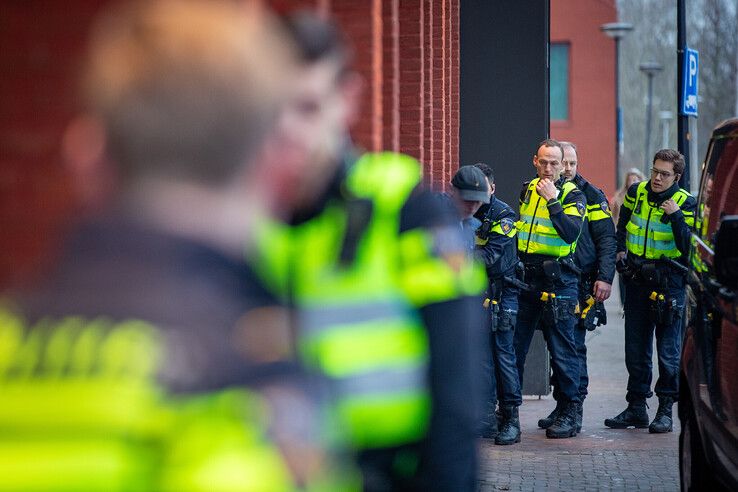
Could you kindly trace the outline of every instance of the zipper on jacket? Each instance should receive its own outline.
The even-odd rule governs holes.
[[[651,207],[650,203],[647,202],[647,203],[649,207],[649,214],[647,220],[645,231],[644,244],[644,248],[643,257],[646,258],[647,254],[647,246],[649,227],[652,211],[653,213],[653,207]]]
[[[527,239],[525,254],[529,254],[528,253],[530,242],[530,237],[532,234],[532,230],[535,224],[535,220],[537,216],[538,205],[539,205],[541,198],[540,194],[537,200],[533,217],[531,221],[529,232],[528,241]]]

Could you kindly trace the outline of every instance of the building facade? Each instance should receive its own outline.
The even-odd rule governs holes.
[[[550,0],[550,133],[553,138],[573,142],[577,145],[581,174],[605,191],[607,196],[613,196],[616,187],[615,175],[616,119],[615,96],[615,51],[614,42],[600,31],[600,25],[617,20],[615,0]]]
[[[5,69],[0,77],[3,102],[0,106],[0,220],[6,240],[0,260],[0,288],[27,277],[58,250],[58,237],[76,212],[71,186],[64,172],[59,150],[64,129],[73,114],[75,74],[78,70],[91,20],[106,0],[72,0],[68,2],[29,1],[5,3],[0,21],[0,63]],[[423,162],[425,181],[435,189],[444,190],[459,165],[460,77],[460,8],[474,9],[472,0],[273,0],[269,1],[280,13],[299,8],[312,8],[335,17],[347,33],[355,49],[355,65],[367,81],[361,120],[352,135],[359,146],[369,150],[393,150],[408,153]],[[600,24],[616,20],[614,0],[550,0],[552,83],[552,136],[578,143],[583,174],[610,193],[614,190],[614,46],[599,30]]]

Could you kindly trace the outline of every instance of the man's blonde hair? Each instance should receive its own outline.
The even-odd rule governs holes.
[[[188,1],[159,0],[140,2],[113,9],[99,19],[92,31],[86,71],[82,87],[87,110],[102,118],[108,138],[108,153],[118,167],[123,177],[134,180],[148,174],[218,185],[225,183],[253,156],[264,136],[274,123],[279,108],[285,97],[285,89],[293,62],[292,53],[277,26],[266,12],[255,3],[243,4],[213,0]]]

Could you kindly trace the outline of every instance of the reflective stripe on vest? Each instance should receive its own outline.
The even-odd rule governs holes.
[[[518,235],[518,251],[529,254],[540,254],[559,258],[567,256],[575,249],[576,243],[568,244],[561,238],[551,222],[546,200],[537,193],[536,188],[539,178],[535,178],[528,184],[528,202],[520,204],[520,219],[517,223]],[[577,187],[572,182],[564,182],[558,200],[564,208],[564,213],[581,217],[575,204],[568,204],[564,207],[563,202],[568,194]]]
[[[598,204],[587,205],[587,218],[589,222],[595,222],[601,220],[612,220],[612,214],[608,204],[604,210],[603,208],[603,204],[607,204],[607,201],[602,203]]]
[[[626,248],[630,253],[648,259],[659,259],[662,255],[671,258],[676,258],[682,255],[675,242],[672,227],[670,222],[665,223],[661,222],[664,212],[660,207],[649,203],[648,198],[647,182],[643,181],[638,186],[635,199],[629,199],[627,205],[632,211],[630,220],[626,225]],[[680,207],[690,195],[686,190],[680,189],[671,197]],[[694,217],[692,213],[684,213],[685,219],[691,227],[694,223]]]
[[[267,407],[260,397],[245,390],[224,390],[175,400],[166,394],[156,380],[162,355],[161,340],[156,329],[147,323],[135,320],[116,322],[103,318],[89,320],[79,317],[68,317],[60,320],[44,319],[32,327],[26,327],[24,319],[0,307],[0,464],[0,491],[179,491],[188,492],[221,491],[289,491],[294,489],[290,474],[277,449],[267,438]]]

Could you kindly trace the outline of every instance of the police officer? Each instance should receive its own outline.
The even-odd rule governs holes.
[[[309,380],[287,366],[257,368],[243,353],[243,314],[268,295],[242,262],[253,197],[264,192],[264,173],[257,171],[257,154],[274,130],[277,112],[290,92],[279,80],[290,81],[293,68],[288,41],[277,35],[273,20],[258,8],[213,1],[158,1],[138,3],[108,11],[94,26],[84,87],[85,112],[71,124],[65,139],[65,153],[80,179],[94,176],[98,181],[79,183],[91,190],[107,184],[102,176],[117,176],[116,186],[106,188],[108,204],[82,223],[70,238],[58,264],[32,292],[15,293],[12,313],[0,306],[0,381],[3,411],[0,417],[0,447],[4,450],[1,490],[65,490],[244,491],[315,489],[352,486],[333,482],[342,472],[333,468],[320,436],[322,420],[308,389]]]
[[[586,201],[581,191],[561,176],[564,153],[560,143],[547,138],[539,146],[533,162],[539,177],[524,184],[520,197],[520,217],[518,223],[518,251],[525,268],[525,279],[532,291],[521,293],[514,337],[517,364],[522,387],[525,359],[535,330],[540,324],[547,342],[559,387],[562,408],[551,426],[545,430],[548,438],[568,438],[576,435],[576,420],[581,400],[579,389],[579,363],[574,336],[578,291],[577,269],[572,258],[586,212]]]
[[[574,332],[580,363],[580,380],[579,387],[582,404],[586,397],[588,384],[587,357],[585,338],[587,331],[606,323],[606,313],[603,303],[610,296],[612,283],[615,271],[615,252],[616,246],[615,229],[607,199],[602,191],[586,180],[578,171],[578,158],[576,146],[570,142],[561,142],[564,150],[563,175],[567,180],[573,182],[583,193],[587,202],[587,211],[582,232],[577,242],[575,261],[581,272],[579,287],[580,319]],[[560,396],[557,383],[554,376],[554,396],[558,405],[551,414],[538,422],[539,427],[546,429],[552,424],[562,407],[558,402]],[[580,406],[577,421],[577,431],[581,431],[582,417],[582,406]]]
[[[520,426],[518,408],[522,403],[522,398],[513,342],[513,336],[518,310],[519,281],[516,277],[516,268],[518,261],[515,223],[518,216],[511,207],[494,196],[495,186],[493,170],[483,162],[474,165],[484,173],[489,183],[491,195],[490,203],[481,207],[475,215],[482,222],[476,233],[478,258],[484,263],[488,277],[488,308],[490,316],[490,338],[491,360],[489,378],[491,385],[491,397],[482,436],[495,439],[495,444],[506,445],[520,442]],[[502,419],[498,424],[496,416],[496,408],[498,400]]]
[[[350,70],[350,54],[335,26],[307,13],[286,18],[287,28],[296,41],[302,65],[296,102],[284,114],[285,133],[283,147],[309,148],[308,160],[283,163],[272,171],[286,174],[285,187],[294,194],[281,221],[267,221],[251,261],[262,269],[277,294],[295,308],[295,351],[308,368],[328,377],[335,399],[335,412],[348,429],[347,438],[357,454],[366,490],[476,490],[476,440],[481,413],[482,329],[481,296],[485,283],[484,272],[467,257],[457,218],[448,214],[436,195],[421,189],[421,165],[410,157],[390,152],[359,155],[347,151],[347,130],[356,117],[356,73]],[[311,184],[316,174],[322,177],[318,189]]]
[[[626,282],[625,325],[625,360],[629,376],[626,397],[628,407],[615,417],[605,420],[605,425],[612,428],[648,427],[650,433],[672,432],[672,406],[679,396],[679,371],[682,337],[682,320],[685,298],[686,267],[690,243],[690,230],[694,225],[696,201],[687,191],[679,187],[678,182],[685,168],[684,158],[678,151],[663,148],[654,155],[650,180],[632,185],[627,192],[617,227],[618,267]],[[659,403],[655,418],[649,423],[645,400],[651,396],[652,364],[652,347],[655,333],[657,347],[659,375],[655,388]]]
[[[476,249],[476,232],[481,225],[481,221],[476,216],[481,207],[490,203],[490,187],[488,179],[478,167],[466,165],[459,168],[452,178],[450,197],[459,216],[462,235],[467,250],[470,256],[474,256]]]

